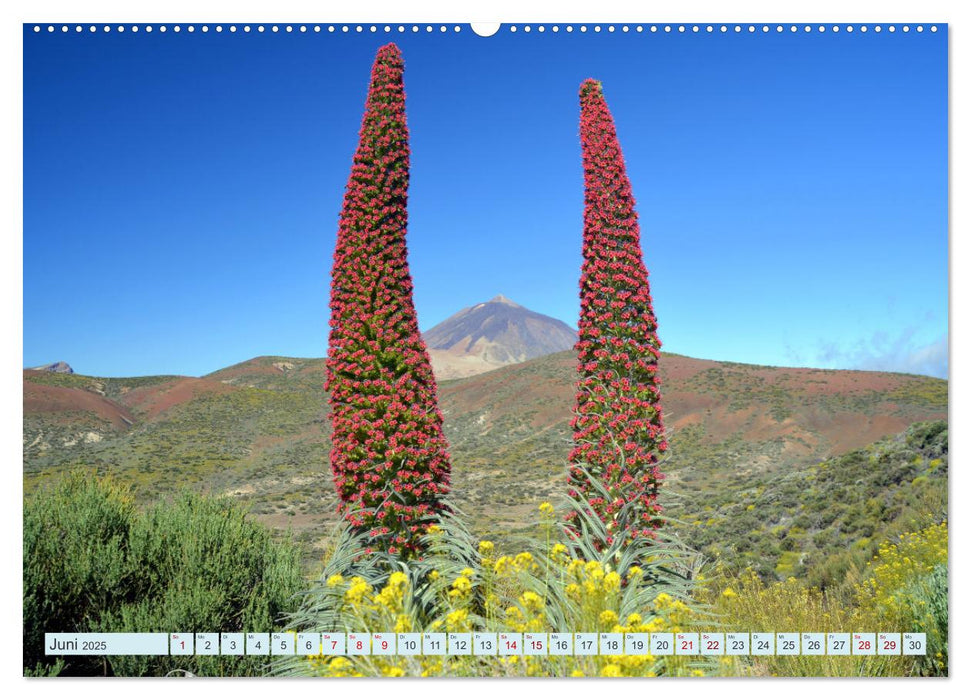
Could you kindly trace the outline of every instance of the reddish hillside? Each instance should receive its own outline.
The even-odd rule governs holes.
[[[203,378],[238,387],[249,387],[281,391],[321,391],[324,382],[325,372],[325,360],[314,358],[309,359],[274,356],[260,356],[211,373]]]
[[[323,542],[337,502],[329,462],[331,425],[324,386],[324,361],[320,359],[259,357],[200,378],[175,377],[107,378],[25,371],[23,432],[25,489],[31,489],[77,463],[95,465],[139,486],[143,499],[187,485],[240,498],[270,523],[314,531],[304,535]],[[689,494],[693,504],[714,502],[720,494],[742,492],[903,430],[913,422],[947,418],[947,382],[927,377],[873,372],[774,368],[664,355],[661,361],[662,401],[672,446],[664,466],[670,493]],[[508,533],[530,528],[540,501],[555,501],[562,493],[572,438],[569,422],[574,396],[576,356],[570,350],[439,385],[439,395],[452,457],[454,499],[483,533]],[[136,424],[124,431],[126,417]],[[119,429],[104,431],[108,421]]]
[[[834,455],[864,446],[920,420],[946,419],[946,383],[926,377],[876,372],[769,367],[702,360],[676,355],[664,355],[660,363],[664,412],[668,429],[676,434],[691,426],[701,426],[708,441],[721,442],[735,435],[746,441],[781,440],[788,457]],[[490,427],[515,417],[527,420],[531,430],[544,430],[568,422],[573,401],[576,359],[567,351],[461,380],[443,383],[440,394],[447,419],[475,417],[475,427],[482,436],[490,432]]]
[[[184,377],[159,384],[139,387],[123,392],[120,401],[137,413],[141,419],[153,419],[171,408],[190,402],[202,393],[212,393],[221,394],[233,391],[234,387],[221,382],[203,378]]]
[[[134,418],[128,409],[98,394],[83,389],[34,383],[25,378],[23,382],[23,407],[25,416],[29,414],[49,414],[59,420],[69,423],[77,419],[78,414],[87,414],[101,420],[110,422],[115,427],[123,429],[132,424]]]

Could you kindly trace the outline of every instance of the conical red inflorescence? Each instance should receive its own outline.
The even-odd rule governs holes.
[[[580,127],[585,186],[583,260],[580,284],[581,309],[577,344],[579,377],[573,422],[574,446],[570,456],[570,496],[582,494],[608,529],[608,543],[617,537],[632,538],[652,535],[660,524],[657,494],[662,475],[657,468],[659,455],[668,448],[663,433],[658,370],[660,347],[646,268],[643,261],[635,203],[613,121],[599,82],[587,79],[580,89],[581,118]],[[628,504],[637,512],[622,533],[616,521],[617,513]],[[579,533],[579,513],[567,514],[567,529]],[[607,489],[608,497],[591,487],[589,473]]]
[[[375,542],[374,546],[405,557],[416,554],[432,517],[444,509],[442,498],[449,491],[450,465],[430,360],[418,326],[407,259],[406,235],[409,152],[401,53],[393,43],[380,48],[375,59],[358,146],[344,198],[333,264],[327,382],[333,416],[331,463],[342,512]]]

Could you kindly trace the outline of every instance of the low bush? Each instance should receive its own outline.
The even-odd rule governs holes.
[[[233,501],[182,493],[143,512],[136,511],[131,493],[107,480],[76,472],[50,489],[37,492],[24,505],[24,674],[155,676],[185,670],[197,675],[261,675],[268,660],[258,657],[44,656],[44,632],[187,632],[276,631],[281,612],[293,606],[292,596],[301,586],[298,551],[289,541],[275,542],[266,528],[248,518]]]

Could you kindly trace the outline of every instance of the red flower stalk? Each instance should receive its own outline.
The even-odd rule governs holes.
[[[657,494],[662,477],[657,466],[659,454],[668,448],[663,433],[657,361],[661,348],[648,281],[648,272],[643,261],[635,203],[613,121],[599,82],[587,79],[580,88],[580,127],[585,187],[583,258],[580,286],[581,307],[577,345],[579,378],[573,419],[574,447],[570,456],[570,496],[583,495],[606,526],[609,542],[617,538],[651,537],[660,524]],[[567,514],[567,529],[574,533],[580,532],[578,512]],[[626,525],[617,524],[618,512],[625,507],[634,510],[634,518],[624,518]],[[587,474],[597,479],[608,490],[609,498],[593,488]]]
[[[418,327],[408,263],[406,242],[409,153],[401,52],[393,43],[378,50],[373,67],[361,130],[341,212],[332,275],[327,383],[333,415],[333,446],[330,459],[342,512],[363,511],[352,522],[386,550],[408,556],[418,553],[421,539],[434,515],[443,510],[442,498],[449,490],[450,464],[429,356]]]

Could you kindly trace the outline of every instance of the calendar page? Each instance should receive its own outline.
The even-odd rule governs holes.
[[[400,8],[381,21],[344,21],[318,7],[300,19],[265,6],[258,22],[225,10],[204,21],[125,21],[121,15],[26,16],[22,24],[23,230],[23,676],[36,677],[748,677],[948,677],[949,293],[949,24],[941,13],[863,21],[759,21],[726,5],[705,21],[652,21],[645,6],[621,20],[566,22],[550,13],[527,22],[408,21]]]

